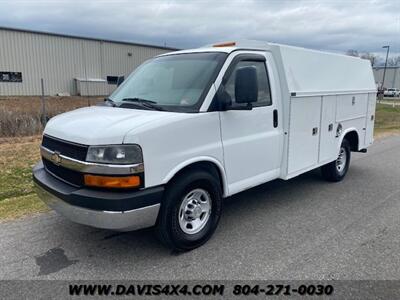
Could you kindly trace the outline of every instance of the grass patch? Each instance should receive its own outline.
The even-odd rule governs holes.
[[[381,104],[377,104],[376,109],[375,132],[375,136],[381,136],[400,133],[400,106],[396,106],[394,107],[390,105]]]
[[[28,215],[35,213],[44,212],[49,210],[47,206],[43,202],[39,200],[36,194],[30,194],[22,196],[9,198],[0,201],[0,222],[22,217]]]
[[[34,137],[16,138],[7,138],[0,139],[0,220],[8,220],[36,212],[45,211],[45,205],[38,198],[34,192],[34,188],[32,180],[32,168],[36,162],[40,159],[39,151],[40,137],[35,135]]]
[[[8,198],[31,194],[33,191],[33,184],[31,178],[32,174],[31,172],[31,168],[11,168],[0,171],[0,179],[1,177],[0,186],[0,201]]]

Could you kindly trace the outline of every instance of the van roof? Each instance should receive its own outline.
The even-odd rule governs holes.
[[[236,50],[252,50],[267,51],[271,52],[276,61],[279,72],[284,75],[288,91],[297,95],[323,94],[334,94],[346,92],[368,92],[376,91],[376,87],[370,62],[367,60],[341,54],[326,52],[298,47],[253,40],[236,41],[234,46],[215,47],[214,45],[208,45],[195,49],[182,50],[161,55],[165,55],[202,52],[219,52],[230,53]]]
[[[162,54],[159,56],[174,54],[188,53],[199,52],[219,52],[230,53],[236,50],[256,50],[265,51],[270,50],[275,47],[280,47],[296,49],[309,51],[317,53],[328,53],[332,55],[344,57],[350,57],[344,54],[343,54],[324,51],[283,44],[269,42],[257,40],[238,40],[233,42],[226,41],[210,44],[204,45],[198,48],[194,48],[182,50]],[[361,58],[349,56],[354,59],[359,59]],[[218,46],[225,44],[230,46]],[[234,43],[234,45],[230,45],[228,44]]]

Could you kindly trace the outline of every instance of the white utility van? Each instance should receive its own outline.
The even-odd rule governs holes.
[[[264,42],[248,41],[222,44],[170,53],[155,57],[137,68],[105,102],[103,106],[83,108],[51,118],[45,129],[41,149],[42,161],[35,166],[33,175],[39,197],[56,211],[75,222],[101,228],[123,231],[155,226],[162,241],[170,247],[180,250],[189,250],[199,246],[208,240],[216,228],[222,211],[222,199],[255,186],[278,178],[286,180],[321,166],[322,174],[328,181],[341,181],[349,168],[351,151],[363,152],[372,144],[376,98],[376,89],[370,61],[353,57]]]

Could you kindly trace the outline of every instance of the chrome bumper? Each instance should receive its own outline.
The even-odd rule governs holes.
[[[46,203],[52,209],[74,222],[94,227],[122,231],[129,231],[154,226],[156,222],[160,206],[160,204],[157,204],[127,211],[98,211],[71,205],[50,193],[35,182],[36,191],[40,199]]]

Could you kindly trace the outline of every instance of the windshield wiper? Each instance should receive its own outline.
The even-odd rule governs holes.
[[[122,102],[130,102],[137,103],[147,108],[151,109],[160,110],[158,111],[163,111],[166,110],[156,104],[158,103],[154,101],[135,97],[136,98],[126,98],[122,99]]]
[[[105,101],[106,105],[111,105],[109,106],[115,107],[116,105],[116,103],[111,99],[107,97],[107,98],[104,99],[104,103]]]
[[[145,99],[136,97],[132,97],[134,98],[124,98],[120,101],[129,102],[134,102],[145,103],[149,103],[156,104],[157,102],[150,100]]]

